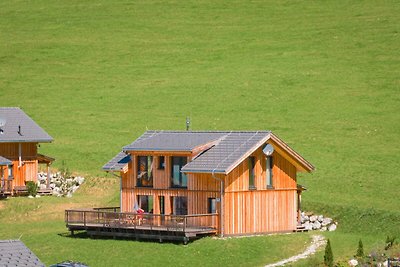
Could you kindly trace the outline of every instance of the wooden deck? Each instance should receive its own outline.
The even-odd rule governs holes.
[[[218,219],[218,214],[178,215],[142,214],[117,212],[117,208],[104,208],[102,209],[78,210],[65,210],[65,217],[66,225],[73,236],[75,230],[85,230],[89,236],[106,236],[115,238],[118,237],[140,239],[153,239],[161,242],[164,240],[176,240],[184,242],[186,244],[189,240],[208,235],[214,235],[217,233]]]

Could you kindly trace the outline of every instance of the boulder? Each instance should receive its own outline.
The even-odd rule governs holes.
[[[311,216],[310,216],[309,220],[311,221],[309,222],[313,222],[317,221],[317,219],[318,217],[314,215],[313,215]]]
[[[326,226],[322,226],[320,230],[323,231],[327,231],[327,227]]]
[[[306,230],[312,230],[313,229],[313,225],[309,222],[308,221],[303,224],[303,225]]]
[[[322,222],[322,226],[326,226],[332,223],[332,219],[330,218],[324,218]]]
[[[314,215],[314,213],[309,211],[304,213],[306,214],[305,215],[310,217],[310,216]]]
[[[317,220],[320,222],[322,222],[324,218],[322,215],[319,215]]]
[[[316,220],[313,224],[312,222],[312,228],[313,230],[317,230],[321,228],[321,223],[317,221]]]
[[[336,224],[331,224],[330,226],[329,224],[328,231],[335,231],[337,228]]]
[[[350,265],[348,266],[358,266],[358,261],[356,259],[353,259],[349,260],[348,264]]]

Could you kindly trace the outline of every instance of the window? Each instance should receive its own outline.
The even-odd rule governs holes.
[[[187,158],[185,157],[172,157],[171,162],[172,160],[171,169],[171,186],[174,187],[181,187],[186,188],[187,186],[187,178],[186,174],[185,174],[180,171],[183,166],[187,164]]]
[[[178,196],[176,197],[172,197],[173,210],[173,214],[176,215],[186,215],[188,214],[187,209],[187,197]]]
[[[138,156],[137,178],[137,186],[140,187],[152,187],[153,185],[153,157],[151,156]]]
[[[249,177],[249,189],[255,189],[255,157],[249,157],[248,159]]]
[[[8,179],[14,178],[13,177],[13,165],[8,165]]]
[[[149,213],[153,213],[153,196],[141,195],[139,195],[137,196],[138,200],[138,207],[144,210],[144,212]]]
[[[268,156],[267,158],[266,156],[266,180],[267,188],[273,188],[273,160],[272,156]]]
[[[208,198],[208,213],[215,213],[217,212],[216,205],[217,201],[216,203],[216,198]]]
[[[159,156],[158,159],[158,169],[162,170],[165,169],[165,157],[163,156]]]
[[[163,196],[159,196],[159,200],[160,214],[165,214],[165,197]]]

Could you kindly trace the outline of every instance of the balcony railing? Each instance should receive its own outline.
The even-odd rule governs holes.
[[[84,210],[65,210],[65,221],[67,226],[71,231],[75,230],[106,229],[108,228],[116,230],[120,229],[129,230],[133,230],[167,232],[180,232],[188,236],[188,234],[197,234],[216,233],[218,228],[218,214],[204,214],[182,215],[168,215],[144,213],[140,214],[128,212],[119,212],[117,207],[110,208],[100,208]]]

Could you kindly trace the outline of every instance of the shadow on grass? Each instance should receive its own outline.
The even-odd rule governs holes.
[[[125,237],[120,237],[98,236],[94,236],[88,235],[86,231],[75,231],[73,235],[69,232],[58,233],[57,235],[61,237],[67,238],[82,239],[104,240],[114,240],[127,241],[145,243],[150,243],[163,245],[164,244],[170,244],[174,245],[185,246],[182,241],[168,240],[164,240],[160,242],[158,239],[131,238]],[[186,245],[188,245],[195,242],[199,240],[200,239],[196,239],[194,240],[190,240],[190,242]]]

